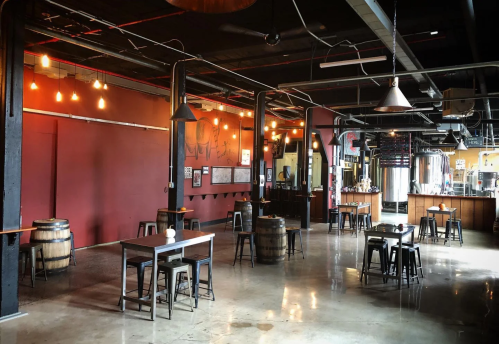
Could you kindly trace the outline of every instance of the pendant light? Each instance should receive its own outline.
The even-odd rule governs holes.
[[[313,149],[317,149],[318,147],[318,142],[316,141],[314,141],[312,145]]]
[[[453,129],[450,129],[448,132],[447,136],[445,138],[442,142],[442,144],[449,144],[456,145],[459,143],[457,139],[455,137],[453,133]]]
[[[183,85],[183,90],[181,94],[181,103],[177,108],[175,112],[171,118],[172,121],[187,122],[193,122],[198,120],[196,118],[189,107],[187,103],[187,100],[185,86],[186,81],[185,78],[185,73],[181,73],[183,78],[184,78],[182,85]],[[172,78],[176,77],[175,76],[173,72]],[[218,122],[218,120],[216,117],[215,121]],[[175,72],[175,67],[174,70]]]
[[[394,10],[393,33],[393,78],[390,82],[390,86],[387,92],[384,96],[380,101],[377,106],[374,110],[381,112],[401,112],[412,109],[412,107],[407,100],[398,86],[398,78],[395,73],[396,61],[396,6],[397,0],[394,0]]]
[[[34,55],[33,75],[32,80],[32,82],[30,86],[31,89],[34,90],[38,89],[38,87],[35,82],[35,68],[34,68],[36,64],[36,58]]]
[[[107,82],[106,83],[107,79],[107,74],[104,73],[104,82],[103,89],[106,90],[108,89]]]
[[[50,66],[50,61],[47,55],[45,53],[42,57],[41,61],[42,67],[46,68]]]
[[[297,133],[297,129],[293,129],[292,133],[293,131],[293,134],[296,134]]]
[[[244,112],[240,112],[240,117],[244,117]]]
[[[465,140],[461,139],[458,145],[455,150],[458,151],[464,151],[468,150],[468,149],[464,143],[464,141]]]
[[[271,126],[272,128],[276,128],[277,123],[276,122],[275,120],[271,122]]]
[[[97,73],[97,77],[93,85],[94,88],[99,89],[100,89],[102,85],[101,84],[98,79],[98,71]]]
[[[104,109],[105,107],[105,102],[103,97],[102,94],[98,102],[98,108],[100,109]]]
[[[360,149],[360,151],[365,152],[370,152],[370,149],[367,143],[367,140],[364,140],[362,145]]]
[[[76,65],[76,63],[74,67],[75,67],[74,71],[75,69],[74,78],[74,87],[73,94],[71,98],[74,101],[78,100],[78,97],[76,93]]]
[[[336,134],[337,133],[333,133],[333,136],[331,140],[328,145],[336,146],[340,146],[341,144],[341,143],[338,138]]]
[[[266,125],[264,128],[264,131],[268,131],[269,129],[268,125],[267,127]]]
[[[214,121],[214,125],[217,125],[218,127],[219,122],[218,118],[215,118]]]
[[[57,102],[61,102],[62,100],[62,95],[60,91],[60,61],[59,63],[59,67],[58,76],[59,74],[58,81],[58,91],[56,95],[56,100]]]
[[[301,121],[300,123],[300,127],[301,125],[303,128],[304,125],[304,121]]]

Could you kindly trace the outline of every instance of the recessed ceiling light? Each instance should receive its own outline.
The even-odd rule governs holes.
[[[432,31],[431,30],[430,35],[434,35],[438,34],[438,31]]]

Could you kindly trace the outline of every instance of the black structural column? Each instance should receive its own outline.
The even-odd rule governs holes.
[[[255,103],[254,130],[254,140],[253,163],[253,176],[252,199],[253,202],[252,207],[252,227],[254,231],[256,228],[257,217],[263,215],[263,206],[261,207],[259,203],[260,199],[264,194],[265,182],[264,186],[260,186],[260,175],[265,177],[264,164],[264,153],[263,149],[264,143],[265,109],[265,100],[266,92],[254,92],[257,94]]]
[[[21,169],[22,119],[23,85],[24,14],[25,2],[21,0],[6,3],[3,10],[1,22],[0,53],[1,106],[0,142],[3,158],[0,167],[1,184],[3,192],[1,212],[3,230],[19,228],[20,224]],[[19,233],[13,234],[0,234],[0,319],[5,319],[19,312],[18,303],[18,268],[19,246]]]
[[[308,196],[311,191],[311,175],[310,171],[312,168],[312,162],[311,164],[312,155],[308,153],[312,150],[311,138],[312,128],[312,118],[313,108],[306,109],[305,118],[305,126],[303,132],[303,147],[302,154],[303,158],[302,165],[302,172],[301,187],[303,199],[301,213],[301,229],[310,229],[310,204],[311,198]]]
[[[172,148],[170,150],[170,164],[171,162],[170,172],[172,176],[173,187],[169,184],[168,205],[168,210],[179,210],[184,204],[184,177],[185,155],[185,122],[179,121],[173,121],[170,134],[172,138],[170,142]],[[171,103],[171,115],[173,115],[180,104],[181,91],[185,89],[185,63],[179,61],[173,65],[171,75],[170,101]],[[171,218],[174,218],[174,229],[183,229],[183,215],[176,214]]]
[[[358,174],[357,179],[358,182],[361,182],[366,176],[365,170],[366,172],[365,163],[365,155],[366,157],[365,151],[363,151],[359,149],[360,151],[359,157],[360,171]],[[366,138],[366,134],[364,133],[360,133],[360,142],[362,143],[366,142],[367,145]]]

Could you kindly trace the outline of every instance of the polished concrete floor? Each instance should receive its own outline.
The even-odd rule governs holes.
[[[253,269],[247,260],[233,266],[235,235],[219,226],[202,228],[216,233],[214,251],[214,284],[216,300],[200,299],[199,308],[191,313],[185,298],[175,305],[172,320],[167,320],[168,310],[165,304],[159,305],[157,321],[151,322],[147,306],[139,313],[137,305],[128,302],[126,312],[122,314],[117,306],[120,284],[120,246],[116,244],[77,251],[78,265],[70,267],[67,273],[50,277],[48,282],[38,277],[34,290],[29,285],[29,276],[20,282],[21,311],[28,312],[26,316],[0,324],[0,344],[36,343],[258,343],[499,343],[499,236],[465,230],[463,248],[455,242],[451,248],[443,246],[443,242],[421,245],[425,276],[420,283],[398,290],[394,281],[384,285],[380,279],[372,278],[367,286],[358,282],[362,261],[364,236],[328,234],[326,224],[313,224],[313,231],[303,232],[305,260],[298,254],[280,265],[272,266],[257,264]],[[136,284],[135,274],[129,269],[128,289],[132,289]],[[185,252],[207,252],[207,246],[200,245]],[[298,224],[297,220],[287,220],[288,225]]]

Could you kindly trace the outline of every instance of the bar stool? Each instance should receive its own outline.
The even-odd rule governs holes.
[[[240,246],[240,255],[239,259],[241,264],[242,258],[244,256],[249,256],[243,254],[244,243],[247,238],[249,241],[250,249],[250,253],[252,268],[254,267],[254,242],[255,232],[239,232],[237,238],[236,249],[233,266],[235,265],[237,259],[239,244]]]
[[[137,290],[139,298],[143,298],[144,287],[143,289],[144,279],[145,267],[152,267],[153,261],[151,257],[139,256],[135,256],[137,257],[130,258],[126,260],[126,264],[127,268],[131,267],[135,267],[137,270],[138,288],[134,290],[126,291],[126,294]],[[118,306],[121,305],[122,297],[119,298]],[[139,304],[139,311],[143,310],[142,309],[142,304]]]
[[[143,236],[147,236],[149,233],[149,231],[151,235],[153,233],[152,228],[153,226],[155,230],[155,234],[158,234],[157,230],[157,226],[155,221],[140,221],[139,224],[137,236],[138,239],[140,236],[140,232],[142,227],[143,229]]]
[[[359,215],[358,213],[359,221],[359,230],[360,232],[361,228],[364,228],[364,230],[368,229],[372,227],[371,216],[371,214],[367,213],[360,213]]]
[[[212,301],[215,301],[215,296],[213,290],[212,276],[211,257],[203,256],[197,254],[192,256],[182,258],[182,262],[192,265],[192,291],[194,295],[195,299],[195,309],[198,305],[199,291],[199,284],[202,283],[207,285],[207,288],[201,288],[207,290],[209,295],[210,291],[213,297]],[[208,281],[200,280],[200,267],[203,265],[208,265]]]
[[[369,271],[371,265],[373,252],[376,251],[379,253],[380,261],[380,267],[382,274],[388,274],[389,270],[388,259],[388,241],[385,239],[377,239],[373,238],[368,240],[368,262],[367,271]],[[365,270],[365,256],[366,252],[364,252],[364,255],[361,275],[360,279],[361,283]],[[387,278],[383,278],[383,282],[386,283]]]
[[[286,227],[287,241],[288,260],[290,260],[291,253],[292,253],[294,257],[295,247],[295,240],[296,234],[298,234],[300,239],[300,244],[301,250],[295,250],[301,252],[304,260],[304,253],[303,249],[302,240],[301,228],[295,227],[288,227],[287,229]]]
[[[72,231],[70,233],[71,247],[69,261],[73,260],[74,266],[76,266],[75,248],[74,243],[74,235]]]
[[[419,232],[418,236],[418,240],[421,241],[428,235],[427,221],[427,217],[423,216],[425,217],[421,217],[420,224]],[[429,218],[430,228],[430,233],[433,237],[436,233],[437,225],[436,220],[433,216]]]
[[[458,241],[460,242],[460,246],[464,245],[463,244],[462,228],[461,223],[461,219],[455,219],[457,220],[452,220],[452,224],[451,226],[451,221],[449,220],[446,221],[446,240],[451,240],[450,235],[451,227],[453,231],[452,236],[452,240],[456,240],[455,230],[457,227],[458,233]]]
[[[31,270],[31,280],[32,288],[34,288],[35,278],[36,274],[43,272],[44,274],[45,281],[47,281],[47,272],[45,266],[45,261],[43,253],[43,245],[39,243],[27,243],[19,245],[19,249],[22,257],[22,268],[23,266],[22,275],[23,280],[25,273],[28,259],[30,260]],[[42,270],[36,272],[36,258],[37,252],[40,252],[41,259],[42,265]]]
[[[165,287],[167,290],[167,297],[169,309],[169,319],[171,320],[173,305],[176,293],[179,287],[182,275],[180,275],[177,283],[177,274],[187,273],[187,285],[190,286],[191,281],[189,269],[189,264],[178,261],[171,261],[158,264],[158,274],[161,272],[165,274]],[[191,290],[188,286],[189,291],[189,297],[191,312],[193,312],[192,301],[192,295]]]
[[[353,211],[345,211],[340,213],[342,222],[341,225],[341,229],[342,231],[345,227],[346,218],[348,215],[349,221],[349,228],[352,229],[355,227],[355,218],[353,214]]]
[[[169,251],[169,252],[158,253],[158,258],[159,259],[165,262],[180,261],[182,260],[182,254],[181,252]]]
[[[240,211],[228,211],[227,214],[225,226],[224,231],[225,232],[228,222],[231,217],[232,220],[231,222],[232,226],[232,231],[234,232],[236,227],[238,227],[242,229],[243,222],[242,221],[242,212]],[[236,225],[237,216],[239,216],[240,224],[241,225]]]
[[[328,233],[332,232],[333,220],[334,218],[336,224],[337,221],[339,227],[340,222],[339,220],[340,216],[337,208],[333,208],[329,209],[329,229]]]
[[[193,230],[195,224],[197,224],[199,232],[200,230],[201,232],[200,221],[198,218],[184,218],[184,227],[185,229],[185,224],[187,223],[190,230]]]
[[[402,274],[405,268],[408,287],[410,287],[409,275],[414,280],[416,277],[418,285],[419,283],[418,268],[416,262],[415,253],[415,249],[411,247],[402,245]],[[399,246],[394,244],[391,248],[389,264],[394,264],[393,270],[394,270],[398,276],[398,250]],[[395,254],[395,259],[393,263],[392,262],[393,254]]]
[[[413,248],[417,254],[418,262],[417,269],[420,269],[421,271],[421,277],[424,278],[422,263],[420,252],[420,246],[418,243],[410,242],[403,242],[402,245],[405,246]]]

